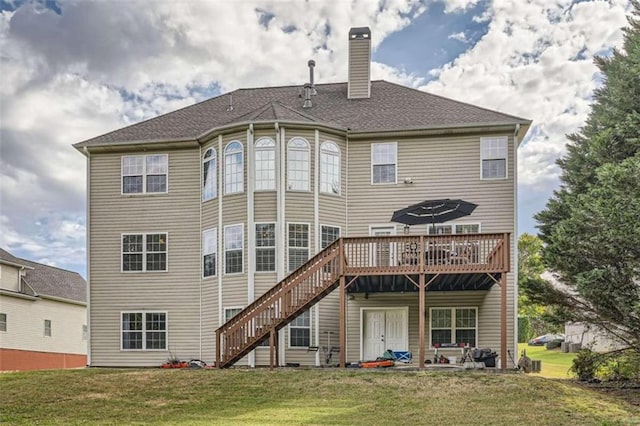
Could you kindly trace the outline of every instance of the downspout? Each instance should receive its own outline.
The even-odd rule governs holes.
[[[200,265],[199,308],[199,359],[202,359],[203,333],[203,274],[204,268],[203,251],[202,220],[203,198],[203,164],[202,145],[199,145],[199,158],[198,162],[200,179],[199,184],[199,227],[200,251]]]
[[[315,249],[314,254],[320,251],[319,199],[319,169],[320,141],[319,130],[315,129],[314,148],[314,154],[315,158],[314,167],[314,232],[315,236],[314,241]],[[320,340],[319,336],[320,332],[319,318],[320,320],[319,311],[319,303],[317,303],[313,306],[315,319],[314,330],[315,337],[314,340],[314,346],[319,347],[320,345]],[[316,366],[320,366],[320,351],[316,351],[315,361]]]
[[[254,274],[255,268],[255,212],[254,207],[255,201],[254,196],[255,174],[254,165],[255,167],[254,154],[254,128],[253,123],[250,123],[247,132],[247,159],[246,163],[247,173],[247,255],[248,262],[247,281],[247,306],[255,300],[255,278]],[[255,367],[255,349],[248,354],[247,360],[249,367]]]
[[[513,352],[512,356],[514,360],[517,358],[518,338],[518,262],[518,216],[517,212],[518,206],[518,183],[517,150],[519,147],[518,135],[521,127],[520,123],[516,124],[513,138],[514,142],[513,167],[514,173],[514,223],[513,228],[514,232],[513,237],[513,257],[514,271],[513,275],[514,283],[514,304],[514,321]]]
[[[285,255],[285,249],[284,245],[285,233],[284,220],[285,216],[284,212],[285,206],[285,188],[286,184],[285,175],[285,155],[286,151],[284,146],[285,130],[280,128],[279,123],[276,121],[274,125],[276,133],[276,148],[278,154],[276,158],[277,163],[275,168],[278,170],[277,179],[277,203],[276,226],[277,230],[276,235],[276,252],[282,254],[278,259],[276,267],[276,281],[279,282],[284,278]],[[278,346],[277,350],[279,355],[278,360],[281,366],[284,362],[284,328],[278,332]]]
[[[90,312],[91,308],[90,297],[90,190],[91,154],[86,146],[82,148],[84,153],[87,158],[86,173],[86,191],[87,195],[85,220],[86,224],[86,250],[87,298],[86,302],[87,318],[87,366],[91,366],[91,327]]]

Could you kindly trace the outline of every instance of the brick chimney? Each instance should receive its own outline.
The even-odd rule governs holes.
[[[351,28],[349,32],[348,95],[348,99],[357,99],[370,98],[371,82],[370,74],[371,52],[371,30],[367,27],[360,27],[356,28]]]

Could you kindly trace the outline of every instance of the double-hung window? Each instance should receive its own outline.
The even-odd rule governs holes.
[[[224,230],[225,264],[225,274],[239,273],[243,273],[243,227],[242,223],[237,225],[233,225],[225,226]]]
[[[50,320],[44,320],[44,336],[47,337],[51,337],[52,335],[52,321]]]
[[[276,181],[275,166],[275,143],[272,139],[264,137],[257,140],[255,144],[255,190],[260,191],[275,190]]]
[[[339,238],[340,234],[340,228],[335,226],[321,225],[321,249],[328,247],[332,243]]]
[[[146,312],[121,312],[121,350],[167,350],[167,312]]]
[[[0,313],[0,331],[5,332],[7,331],[7,314],[5,313]]]
[[[458,345],[463,344],[475,347],[477,342],[477,308],[473,307],[452,308],[448,307],[436,307],[430,308],[431,344],[432,348],[435,344],[447,344],[454,343]]]
[[[203,237],[202,241],[203,247],[203,277],[216,276],[217,252],[217,228],[213,228],[208,230],[203,231]]]
[[[481,179],[505,179],[507,176],[507,137],[486,137],[480,139],[481,147]]]
[[[123,156],[121,162],[122,190],[122,194],[167,193],[168,154],[154,154],[149,155]]]
[[[256,265],[256,272],[272,272],[276,270],[275,259],[275,223],[259,223],[255,225]]]
[[[167,271],[167,233],[151,233],[147,234],[122,234],[122,272],[138,271],[140,272],[161,271]]]
[[[372,143],[371,148],[372,179],[371,180],[372,184],[382,184],[397,183],[397,143]]]
[[[290,323],[289,330],[289,347],[302,347],[307,348],[310,346],[311,328],[311,318],[310,311],[305,311]]]
[[[290,223],[288,226],[288,261],[289,271],[292,271],[296,269],[309,259],[309,225],[307,224]]]
[[[203,158],[203,179],[202,200],[205,201],[215,198],[217,195],[217,164],[216,151],[212,148],[210,148],[205,151]]]
[[[243,310],[243,307],[229,307],[224,309],[224,319],[225,323],[227,322],[234,317],[240,312]]]
[[[431,235],[440,235],[463,234],[475,234],[480,232],[480,223],[466,223],[462,224],[443,224],[427,225],[427,233]]]
[[[287,174],[288,186],[288,190],[295,191],[309,191],[309,179],[310,161],[309,144],[304,138],[296,137],[290,140],[288,144]]]
[[[233,141],[228,144],[225,149],[225,178],[224,193],[229,194],[243,192],[244,188],[243,177],[244,179],[244,168],[243,145],[237,141]]]
[[[320,150],[320,192],[338,195],[340,194],[340,151],[338,147],[335,143],[328,141],[322,143]]]

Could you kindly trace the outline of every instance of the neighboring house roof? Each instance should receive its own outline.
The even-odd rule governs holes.
[[[271,121],[313,123],[353,132],[373,132],[479,126],[529,124],[529,120],[464,103],[385,81],[372,81],[371,97],[364,99],[347,99],[347,83],[316,84],[317,95],[311,97],[313,107],[303,108],[303,86],[292,86],[240,89],[79,143],[73,146],[78,148],[132,142],[142,142],[194,140],[220,127],[249,122]],[[231,101],[234,108],[229,108]]]
[[[35,291],[36,295],[47,296],[66,299],[86,303],[87,299],[87,284],[80,274],[70,271],[38,263],[15,257],[5,250],[0,248],[0,262],[9,264],[15,266],[22,266],[26,268],[23,280]]]

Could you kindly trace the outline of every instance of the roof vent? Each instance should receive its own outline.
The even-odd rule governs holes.
[[[304,86],[304,99],[303,108],[310,108],[312,107],[311,96],[312,87],[310,83],[306,83]]]
[[[315,88],[314,81],[314,69],[315,65],[316,65],[314,60],[310,60],[308,61],[309,71],[309,78],[311,90],[311,95],[317,95],[317,92]]]
[[[226,111],[229,112],[233,111],[234,107],[233,106],[233,98],[231,94],[229,94],[228,98],[229,102]]]
[[[348,99],[355,99],[370,98],[370,88],[371,90],[370,77],[371,47],[371,32],[368,27],[350,28],[349,35],[348,88]]]

